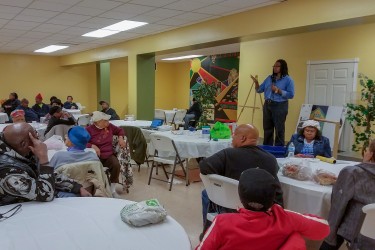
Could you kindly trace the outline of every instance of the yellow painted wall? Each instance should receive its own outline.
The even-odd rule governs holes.
[[[122,120],[128,112],[128,62],[127,58],[125,59],[112,60],[110,63],[110,103],[115,110]]]
[[[189,89],[190,81],[189,77],[190,63],[188,62],[171,63],[157,62],[157,69],[155,73],[155,108],[164,109],[171,109],[176,108],[181,109],[185,109],[189,107]]]
[[[255,41],[245,42],[241,43],[240,77],[239,98],[239,105],[243,105],[251,85],[250,74],[258,74],[260,83],[272,72],[271,67],[277,59],[282,58],[287,61],[290,75],[295,80],[295,89],[296,93],[294,99],[289,102],[289,112],[286,124],[286,140],[289,140],[295,128],[301,106],[305,101],[306,85],[307,67],[306,63],[310,60],[333,60],[340,59],[359,58],[359,66],[358,71],[366,74],[373,79],[375,78],[375,50],[372,48],[375,40],[375,24],[364,24],[343,28],[312,32]],[[255,112],[254,124],[261,130],[261,136],[263,135],[262,124],[262,112],[260,109]],[[251,122],[251,111],[247,108],[238,123],[246,123]],[[259,97],[257,97],[257,106],[260,107]],[[248,103],[252,104],[254,99],[250,99]],[[249,96],[254,97],[254,92]]]
[[[53,95],[58,97],[64,102],[68,94],[74,96],[74,101],[79,102],[87,108],[83,112],[90,112],[96,109],[96,77],[95,64],[84,64],[75,66],[61,67],[59,57],[22,55],[0,54],[0,79],[1,99],[7,99],[10,92],[16,92],[20,99],[27,98],[31,107],[35,102],[35,97],[39,92],[42,93],[45,103],[49,103],[49,98]]]

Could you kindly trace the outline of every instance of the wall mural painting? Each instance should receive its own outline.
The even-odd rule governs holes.
[[[240,53],[231,53],[229,54],[224,54],[207,56],[195,58],[191,61],[190,78],[190,93],[192,97],[195,90],[202,84],[213,84],[216,88],[216,103],[212,103],[212,110],[210,113],[210,121],[231,122],[236,122],[237,115],[238,93],[239,61]]]

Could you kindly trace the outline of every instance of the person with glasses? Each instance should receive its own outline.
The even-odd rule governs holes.
[[[293,98],[295,93],[294,88],[294,82],[288,73],[288,67],[286,61],[282,59],[278,59],[273,66],[272,74],[265,79],[261,85],[259,85],[258,79],[251,75],[251,77],[254,82],[257,93],[264,93],[265,99],[265,103],[263,107],[263,118],[264,140],[263,144],[266,145],[285,146],[285,123],[288,112],[288,100]]]

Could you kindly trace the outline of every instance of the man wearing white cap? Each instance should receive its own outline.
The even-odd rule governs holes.
[[[112,144],[113,136],[116,135],[119,137],[119,146],[123,148],[126,146],[124,139],[125,134],[122,128],[120,128],[110,123],[109,122],[111,116],[99,111],[94,111],[92,118],[93,124],[86,128],[91,137],[87,146],[94,148],[98,156],[104,167],[106,167],[110,170],[110,174],[111,190],[114,195],[115,191],[115,184],[119,182],[120,167],[121,167],[113,149]]]
[[[303,124],[301,130],[296,134],[292,135],[291,139],[287,146],[287,148],[292,141],[295,147],[295,156],[300,157],[315,157],[318,155],[330,158],[332,156],[330,144],[329,139],[326,137],[322,136],[320,129],[320,125],[318,121],[312,120],[306,120]]]

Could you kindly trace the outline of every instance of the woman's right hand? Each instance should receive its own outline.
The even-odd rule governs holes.
[[[98,157],[100,157],[100,150],[96,145],[92,144],[91,146],[95,151]]]

